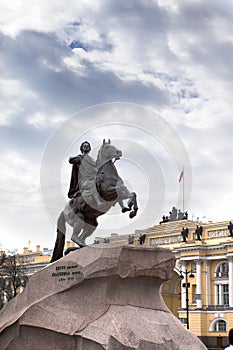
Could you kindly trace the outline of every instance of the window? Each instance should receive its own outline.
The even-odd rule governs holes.
[[[224,284],[223,287],[223,301],[224,305],[228,305],[229,303],[229,286],[228,284]]]
[[[216,292],[215,299],[216,305],[229,305],[229,285],[227,284],[217,284],[216,287]]]
[[[196,286],[194,283],[192,286],[192,291],[191,289],[192,293],[192,298],[191,301],[192,299],[192,304],[196,304]]]
[[[180,323],[187,324],[187,318],[180,318],[178,319],[182,322]]]
[[[216,270],[216,277],[224,278],[228,278],[228,274],[229,270],[228,262],[224,262],[219,265],[218,266]]]
[[[224,320],[220,320],[216,322],[215,322],[214,326],[213,331],[218,332],[226,332],[226,322]]]
[[[211,332],[226,332],[227,330],[227,324],[225,320],[221,318],[216,318],[218,319],[214,319],[211,323],[209,330]]]
[[[219,305],[221,304],[221,298],[220,289],[220,285],[216,285],[216,304]]]
[[[227,261],[221,263],[216,267],[215,274],[216,277],[215,282],[215,305],[220,305],[225,307],[229,305],[229,280],[228,278],[229,266]]]

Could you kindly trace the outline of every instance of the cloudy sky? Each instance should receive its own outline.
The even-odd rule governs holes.
[[[123,153],[123,157],[115,165],[128,188],[137,193],[140,208],[137,218],[130,220],[126,214],[121,214],[117,205],[107,214],[99,219],[99,226],[92,239],[97,236],[105,237],[112,233],[132,233],[136,230],[154,225],[175,206],[183,211],[183,193],[184,197],[184,209],[189,211],[189,219],[212,220],[229,220],[233,218],[232,161],[233,115],[232,101],[233,81],[233,34],[232,30],[233,10],[232,1],[204,0],[107,0],[60,1],[17,0],[13,2],[2,0],[0,6],[0,71],[0,138],[1,154],[0,247],[5,248],[17,248],[20,252],[30,239],[32,250],[37,243],[44,247],[53,247],[56,230],[56,219],[66,203],[71,171],[67,158],[78,153],[80,144],[85,138],[92,143],[92,156],[95,157],[103,138],[110,139]],[[184,165],[184,183],[177,180]],[[68,228],[67,239],[71,236]]]

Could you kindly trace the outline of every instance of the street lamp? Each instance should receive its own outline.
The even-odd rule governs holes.
[[[180,271],[180,279],[182,280],[184,279],[184,275],[182,274],[185,274],[185,283],[182,284],[182,287],[184,287],[186,292],[186,309],[187,329],[189,329],[189,307],[188,290],[189,286],[190,288],[190,283],[188,283],[188,275],[190,279],[194,278],[194,275],[192,271],[193,270],[187,271],[187,269],[184,271]]]

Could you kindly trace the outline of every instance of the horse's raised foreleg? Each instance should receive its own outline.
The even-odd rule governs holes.
[[[137,201],[137,197],[135,192],[132,192],[130,196],[129,202],[131,203],[127,205],[130,205],[128,206],[132,208],[133,206],[133,210],[130,212],[129,217],[132,218],[137,215],[138,208]]]
[[[122,210],[122,213],[124,213],[131,210],[131,208],[129,208],[125,207],[124,202],[123,204],[123,200],[119,199],[118,202]]]
[[[65,242],[65,236],[66,230],[65,221],[64,212],[62,211],[57,221],[57,236],[54,249],[53,252],[53,254],[50,262],[53,262],[63,257],[63,253]]]
[[[118,202],[122,209],[122,213],[129,211],[130,211],[129,217],[132,218],[137,215],[138,208],[137,203],[136,193],[134,192],[130,193],[126,186],[123,185],[118,188]],[[128,197],[128,204],[127,202],[128,208],[124,206],[123,201],[125,199],[127,199]],[[133,211],[132,209],[133,207]]]
[[[130,207],[130,201],[127,202],[128,207],[125,206],[123,202],[123,200],[124,200],[130,197],[130,195],[131,195],[126,186],[119,184],[115,189],[118,195],[118,197],[117,201],[119,204],[122,210],[122,213],[124,213],[131,210],[132,204]]]

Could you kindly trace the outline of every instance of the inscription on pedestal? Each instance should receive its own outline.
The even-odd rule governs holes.
[[[75,279],[75,276],[80,274],[81,273],[79,269],[78,270],[78,265],[63,265],[61,266],[57,266],[54,273],[53,271],[52,274],[52,278],[57,278],[58,280],[58,282],[71,281]]]

